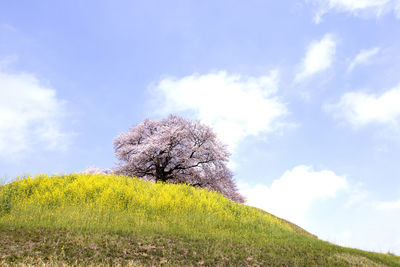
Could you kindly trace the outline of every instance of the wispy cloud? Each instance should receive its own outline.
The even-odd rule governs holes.
[[[322,20],[322,17],[327,13],[332,11],[337,12],[343,12],[351,14],[355,16],[374,17],[379,17],[390,12],[395,12],[396,17],[400,19],[400,0],[308,0],[308,2],[311,2],[317,5],[317,11],[314,17],[314,22],[319,24]]]
[[[400,84],[398,86],[379,95],[375,94],[369,94],[362,92],[350,92],[343,95],[338,103],[334,104],[325,105],[324,108],[335,117],[346,121],[356,128],[373,123],[382,124],[390,126],[395,126],[398,124],[400,117]]]
[[[269,75],[257,77],[229,74],[225,70],[213,73],[205,74],[195,74],[181,78],[176,78],[168,77],[161,80],[152,90],[158,98],[159,113],[163,115],[170,113],[184,113],[202,121],[207,124],[213,127],[221,140],[225,143],[229,145],[232,151],[242,139],[248,136],[255,136],[272,132],[278,129],[284,124],[284,117],[288,113],[286,105],[276,95],[278,88],[278,71],[271,71]]]
[[[310,166],[299,165],[290,170],[286,171],[279,179],[273,181],[271,185],[258,184],[254,186],[250,186],[246,184],[239,184],[240,191],[247,199],[247,204],[251,206],[255,206],[273,214],[305,227],[306,223],[305,215],[313,202],[319,199],[332,198],[340,191],[348,187],[346,177],[337,175],[333,171],[327,170],[316,171]]]
[[[295,80],[297,82],[302,80],[317,73],[325,70],[329,68],[332,64],[336,51],[336,42],[334,36],[331,34],[326,34],[322,39],[318,41],[314,41],[308,46],[305,57],[302,60],[300,72],[296,75]]]
[[[65,134],[61,129],[61,120],[64,114],[63,107],[63,102],[56,97],[56,90],[43,85],[39,81],[34,75],[23,73],[18,74],[12,73],[8,73],[0,71],[0,155],[5,158],[18,157],[24,154],[38,144],[43,147],[49,149],[64,149],[69,134]]]
[[[380,48],[377,47],[366,50],[361,50],[357,55],[351,62],[348,67],[347,72],[351,72],[357,65],[365,64],[369,64],[370,63],[372,58],[380,51]]]

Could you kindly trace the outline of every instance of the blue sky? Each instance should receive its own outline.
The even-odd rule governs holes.
[[[79,172],[90,166],[108,168],[116,165],[112,143],[114,137],[146,118],[158,119],[173,113],[192,119],[198,119],[212,126],[221,140],[229,145],[232,155],[230,164],[241,192],[247,197],[249,205],[257,206],[294,222],[323,239],[342,245],[383,252],[400,253],[400,131],[400,0],[347,0],[251,1],[56,1],[0,1],[0,176],[7,180],[23,174]]]

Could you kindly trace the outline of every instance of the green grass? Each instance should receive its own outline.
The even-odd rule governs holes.
[[[217,193],[184,185],[160,184],[124,176],[71,174],[62,176],[51,176],[42,175],[34,178],[26,177],[0,187],[0,265],[48,265],[52,266],[73,265],[190,266],[387,266],[400,266],[400,257],[340,247],[320,240],[297,226],[258,209],[235,203]]]

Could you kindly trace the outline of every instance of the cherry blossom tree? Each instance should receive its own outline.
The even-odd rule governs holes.
[[[201,187],[220,192],[232,200],[243,204],[244,199],[238,192],[235,183],[232,178],[232,173],[226,166],[229,156],[226,146],[219,141],[211,128],[197,121],[190,121],[178,116],[170,115],[167,119],[151,120],[147,119],[135,126],[131,127],[129,131],[120,135],[114,139],[115,156],[121,161],[115,172],[120,174],[131,175],[162,182],[185,183],[197,187]]]

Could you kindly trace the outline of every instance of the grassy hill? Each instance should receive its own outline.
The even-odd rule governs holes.
[[[26,264],[58,266],[68,265],[193,266],[400,266],[400,257],[340,247],[320,240],[294,224],[278,218],[261,210],[232,202],[218,193],[183,185],[161,184],[123,176],[72,174],[61,176],[52,176],[40,175],[34,178],[26,177],[0,187],[0,265],[13,265]]]

